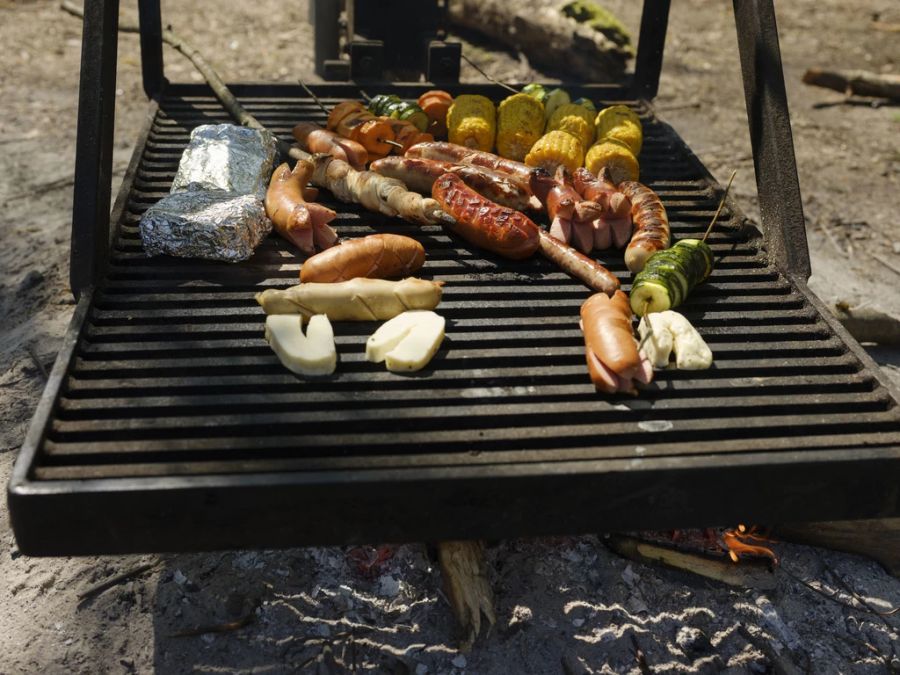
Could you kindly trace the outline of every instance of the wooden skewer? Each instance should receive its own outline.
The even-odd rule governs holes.
[[[714,216],[701,241],[705,242],[712,230],[725,203],[726,198],[730,189],[737,172],[737,170],[734,170],[731,175],[727,185]]]
[[[514,93],[520,93],[518,90],[502,82],[497,80],[489,75],[466,56],[461,53],[461,58],[474,68],[483,76],[488,80]]]
[[[646,320],[648,331],[645,336],[641,339],[638,345],[638,351],[640,351],[646,342],[653,334],[652,324],[647,318],[650,301],[649,299],[645,301],[642,311],[642,318]]]

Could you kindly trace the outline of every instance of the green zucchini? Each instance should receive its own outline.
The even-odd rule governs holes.
[[[649,313],[665,311],[672,307],[669,289],[666,284],[651,280],[645,281],[636,281],[630,293],[630,304],[633,313],[638,316],[643,316],[645,312]]]
[[[542,84],[535,83],[531,83],[522,88],[521,93],[523,93],[533,97],[542,103],[546,101],[548,93]]]

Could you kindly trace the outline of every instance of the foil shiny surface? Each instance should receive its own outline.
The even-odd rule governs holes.
[[[242,194],[254,194],[260,199],[264,199],[276,154],[276,140],[270,132],[229,124],[198,126],[192,131],[189,144],[182,155],[171,189],[172,193],[184,190],[207,189],[216,189]]]
[[[219,190],[192,190],[168,194],[147,210],[138,224],[145,251],[149,255],[165,254],[182,257],[200,258],[232,262],[242,261],[251,257],[255,249],[273,227],[266,216],[263,204],[254,194],[240,194]]]

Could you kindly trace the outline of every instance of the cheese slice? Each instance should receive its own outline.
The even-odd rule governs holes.
[[[676,361],[676,368],[686,370],[699,370],[709,368],[713,361],[713,354],[702,337],[684,316],[671,310],[647,314],[641,321],[638,329],[643,341],[642,350],[656,369],[668,366],[671,354],[674,350]]]
[[[673,336],[669,329],[669,323],[665,312],[647,314],[641,319],[638,330],[643,340],[641,350],[655,368],[664,368],[668,366],[674,343]]]
[[[309,320],[305,336],[302,329],[302,315],[267,315],[265,333],[267,340],[283,365],[296,374],[307,376],[331,375],[336,367],[337,357],[333,329],[326,315],[322,314],[312,316]]]
[[[395,372],[418,371],[428,364],[439,348],[444,338],[445,319],[430,310],[414,310],[401,313],[384,324],[366,341],[366,358],[370,361],[378,363],[384,361],[388,370]]]

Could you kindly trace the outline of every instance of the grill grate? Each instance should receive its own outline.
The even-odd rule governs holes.
[[[578,312],[587,290],[543,259],[513,262],[484,254],[439,227],[418,227],[324,200],[340,214],[335,227],[344,238],[391,231],[421,240],[429,256],[420,276],[446,281],[440,312],[448,320],[445,344],[426,370],[411,376],[394,375],[364,360],[364,344],[373,324],[335,323],[340,365],[333,379],[302,381],[283,369],[263,338],[264,314],[252,297],[258,290],[297,284],[299,259],[279,236],[269,236],[249,262],[236,265],[144,256],[136,224],[147,207],[167,193],[192,127],[230,120],[215,99],[190,88],[172,88],[154,119],[122,214],[104,285],[95,291],[28,474],[28,482],[11,493],[20,544],[36,553],[209,547],[459,536],[494,536],[589,529],[600,514],[614,519],[603,527],[702,525],[728,517],[772,517],[791,504],[793,518],[813,515],[873,515],[897,509],[898,409],[890,394],[816,311],[807,296],[767,262],[758,237],[727,207],[709,241],[719,260],[713,276],[680,309],[705,337],[716,357],[711,371],[664,371],[638,399],[596,395],[586,375]],[[612,89],[609,102],[632,104],[645,126],[641,178],[665,200],[675,238],[701,236],[717,205],[717,188],[686,145],[641,102],[616,100]],[[264,88],[243,97],[247,109],[285,141],[298,120],[325,121],[322,112],[307,98],[267,96]],[[617,251],[600,257],[628,288],[630,277]],[[39,523],[59,534],[51,543],[27,533]],[[860,496],[865,479],[894,489]],[[88,514],[60,516],[60,505],[85,507]],[[297,526],[301,512],[317,522]]]

